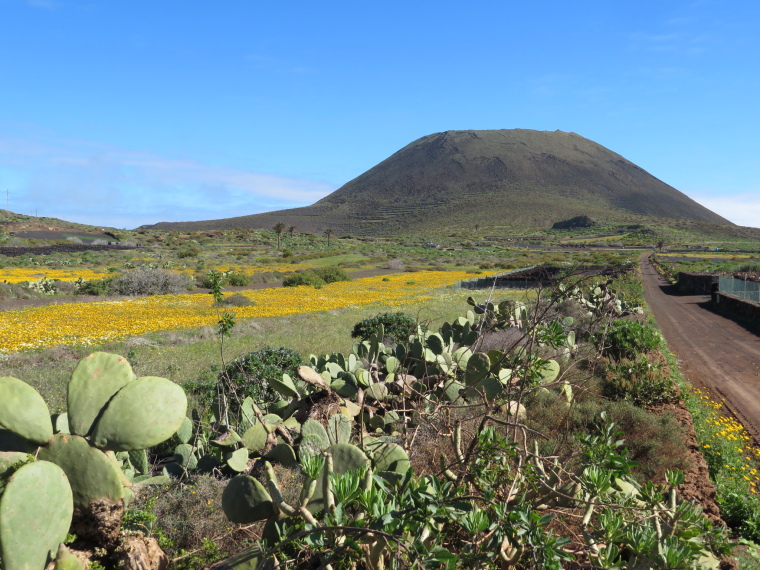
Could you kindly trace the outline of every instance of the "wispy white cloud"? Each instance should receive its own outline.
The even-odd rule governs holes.
[[[717,195],[708,195],[701,193],[689,193],[689,196],[707,208],[738,225],[760,228],[760,187],[757,192],[746,192],[733,194]]]
[[[237,216],[310,204],[334,190],[334,186],[326,183],[209,164],[189,158],[175,158],[88,141],[35,136],[4,136],[0,130],[0,178],[14,181],[12,210],[27,213],[44,208],[44,215],[76,221],[95,220],[85,222],[126,227],[161,221],[199,220]]]

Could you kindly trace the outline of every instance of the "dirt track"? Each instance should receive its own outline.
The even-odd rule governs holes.
[[[709,305],[709,296],[683,294],[659,276],[647,257],[643,255],[641,264],[645,297],[670,348],[677,356],[684,378],[696,387],[706,388],[716,397],[726,399],[725,404],[736,416],[755,440],[755,445],[760,444],[760,337],[741,325],[710,310]]]

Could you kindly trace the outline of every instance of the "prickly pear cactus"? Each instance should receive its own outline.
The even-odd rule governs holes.
[[[2,377],[0,381],[0,423],[0,427],[15,433],[25,439],[38,444],[45,444],[53,436],[53,427],[48,408],[43,399],[35,389],[22,381],[11,377]]]
[[[36,461],[22,466],[8,478],[0,500],[0,555],[4,570],[42,569],[54,557],[59,545],[65,539],[72,521],[73,509],[72,491],[65,474],[60,467],[45,461]]]
[[[93,499],[106,498],[115,501],[121,499],[123,495],[123,487],[120,470],[112,460],[103,452],[89,445],[85,439],[79,436],[64,434],[56,434],[48,445],[40,449],[38,459],[56,464],[66,473],[73,493],[74,504],[77,509],[85,510]]]
[[[548,360],[540,371],[541,377],[541,382],[544,384],[550,383],[555,381],[559,375],[560,371],[560,366],[558,362],[554,360]]]
[[[89,435],[95,421],[104,407],[118,391],[135,378],[134,374],[128,361],[119,355],[100,352],[96,352],[82,359],[75,369],[68,385],[68,409],[69,423],[72,433],[83,436]]]
[[[229,481],[222,495],[222,507],[228,519],[232,522],[247,524],[271,517],[274,513],[274,507],[271,496],[260,482],[252,477],[245,475],[238,475]]]
[[[120,451],[143,449],[157,445],[170,437],[179,429],[186,417],[187,403],[185,392],[181,387],[167,379],[156,377],[142,377],[128,383],[114,395],[93,427],[91,438],[93,444],[102,449]]]

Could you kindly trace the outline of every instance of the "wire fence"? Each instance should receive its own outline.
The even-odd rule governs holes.
[[[752,281],[723,277],[721,276],[719,280],[719,288],[721,292],[735,296],[749,301],[760,302],[760,284]]]

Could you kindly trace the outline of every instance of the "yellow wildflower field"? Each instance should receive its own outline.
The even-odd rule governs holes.
[[[78,345],[92,345],[156,331],[192,328],[215,324],[219,318],[211,296],[199,294],[180,294],[88,303],[71,303],[24,309],[0,313],[0,354],[65,344]],[[443,272],[425,271],[382,277],[374,277],[330,284],[318,289],[309,286],[248,290],[241,292],[255,304],[232,309],[237,319],[270,317],[361,306],[379,303],[389,306],[398,306],[428,299],[430,290],[451,285],[474,276],[463,272]]]
[[[0,282],[5,281],[9,283],[17,283],[25,281],[36,281],[44,277],[52,280],[71,281],[75,281],[81,277],[84,280],[93,280],[105,278],[109,274],[103,271],[96,271],[85,268],[59,269],[53,269],[42,267],[7,267],[0,270]]]

